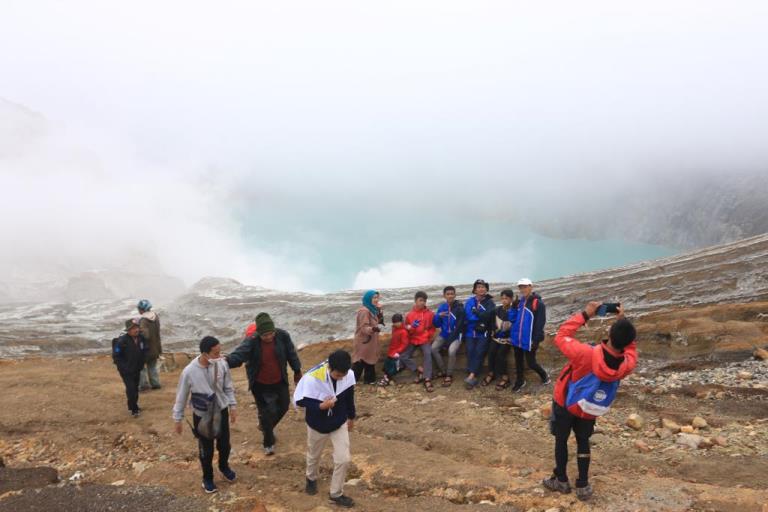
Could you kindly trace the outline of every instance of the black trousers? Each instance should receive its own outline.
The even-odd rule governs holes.
[[[252,390],[253,395],[257,406],[260,425],[263,435],[263,447],[274,446],[275,442],[274,430],[288,410],[290,402],[288,384],[283,382],[275,384],[266,384],[254,383]]]
[[[120,372],[120,375],[124,383],[127,400],[127,405],[130,412],[138,412],[139,408],[138,405],[140,374],[140,370],[133,372]]]
[[[524,375],[525,365],[526,365],[537,373],[544,383],[548,377],[547,373],[539,364],[536,359],[537,346],[530,351],[526,351],[518,347],[513,347],[516,367],[516,384],[522,384],[525,380]]]
[[[504,375],[508,375],[508,363],[507,361],[508,355],[511,349],[511,345],[507,344],[501,344],[492,340],[489,342],[488,359],[488,364],[489,372],[492,372],[495,377],[500,377]]]
[[[215,439],[216,448],[219,453],[219,457],[218,466],[220,470],[225,470],[229,468],[228,461],[231,450],[229,420],[229,413],[228,409],[221,410],[221,429],[219,438]],[[214,440],[205,438],[198,436],[199,457],[203,473],[203,478],[209,480],[213,480],[213,468]],[[193,421],[196,430],[201,418],[193,414]]]
[[[366,363],[360,360],[353,363],[352,368],[357,382],[360,382],[361,377],[363,377],[363,382],[367,384],[376,383],[376,376],[375,365]]]
[[[576,487],[585,487],[588,483],[588,476],[590,461],[590,445],[589,440],[594,431],[595,420],[583,419],[573,415],[564,408],[553,401],[552,408],[552,414],[550,418],[550,431],[555,437],[555,458],[556,466],[554,470],[555,475],[560,481],[567,482],[568,442],[571,431],[575,434],[577,443],[577,462],[579,475],[576,483]]]

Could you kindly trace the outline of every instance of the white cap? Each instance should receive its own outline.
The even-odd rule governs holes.
[[[522,278],[517,282],[517,286],[531,286],[533,285],[532,281],[528,278]]]

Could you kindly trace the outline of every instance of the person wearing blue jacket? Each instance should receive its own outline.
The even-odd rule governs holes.
[[[456,300],[456,289],[452,286],[446,286],[443,291],[445,302],[439,306],[433,318],[433,325],[440,330],[440,334],[432,345],[432,355],[444,378],[442,386],[447,387],[451,385],[453,381],[452,373],[455,367],[457,353],[461,345],[465,314],[463,305],[461,301]],[[448,348],[448,366],[446,367],[440,351],[446,344]]]
[[[551,381],[547,373],[539,364],[536,359],[536,352],[540,343],[544,340],[544,327],[546,323],[546,308],[542,299],[538,294],[533,292],[533,282],[527,278],[522,278],[517,282],[520,295],[513,307],[515,316],[510,335],[510,341],[514,351],[516,367],[516,381],[512,389],[514,393],[520,391],[526,384],[524,376],[525,364],[539,375],[543,384],[548,385]]]
[[[473,285],[473,295],[465,302],[465,319],[464,336],[467,348],[468,370],[469,374],[465,380],[467,389],[473,389],[478,383],[478,376],[481,370],[482,364],[488,349],[489,335],[495,324],[494,318],[496,311],[496,307],[493,301],[493,297],[488,293],[490,289],[488,283],[481,279],[477,279]]]

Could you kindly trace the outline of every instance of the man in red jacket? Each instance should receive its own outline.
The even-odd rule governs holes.
[[[566,471],[568,456],[567,442],[571,432],[575,433],[577,444],[577,461],[579,477],[576,481],[576,494],[579,499],[586,500],[594,493],[588,479],[590,459],[590,447],[589,440],[594,430],[596,417],[607,412],[618,388],[618,382],[633,371],[637,363],[636,330],[630,321],[624,317],[623,307],[619,305],[616,320],[610,329],[609,338],[596,346],[580,342],[573,337],[580,328],[596,315],[602,303],[590,301],[583,311],[572,316],[560,328],[553,342],[568,359],[568,364],[564,367],[557,380],[554,391],[553,409],[550,421],[550,429],[555,438],[555,467],[553,476],[543,481],[543,485],[550,490],[566,493],[571,491]]]
[[[409,345],[401,358],[402,365],[418,374],[414,383],[424,382],[426,392],[433,392],[434,388],[431,382],[432,374],[432,358],[431,343],[436,331],[433,323],[434,313],[426,307],[428,295],[422,290],[415,293],[413,309],[406,315],[405,322],[408,333]],[[413,351],[418,348],[422,350],[423,358],[423,369],[417,367],[413,359]]]

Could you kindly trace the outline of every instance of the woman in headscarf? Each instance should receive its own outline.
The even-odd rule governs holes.
[[[352,369],[358,382],[363,376],[363,380],[367,385],[376,383],[375,365],[378,361],[380,351],[379,346],[379,334],[380,330],[379,323],[383,324],[383,315],[379,303],[379,293],[374,290],[369,290],[363,295],[362,306],[358,309],[356,317],[356,327],[353,345],[353,362]]]

